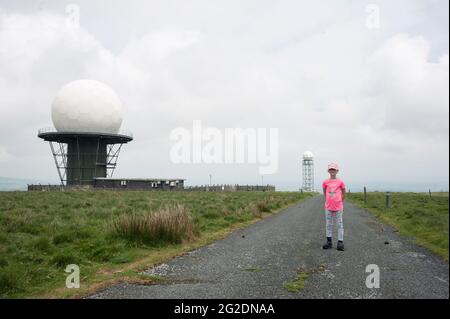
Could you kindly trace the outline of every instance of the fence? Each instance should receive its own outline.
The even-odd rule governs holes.
[[[48,185],[36,184],[29,184],[28,187],[28,191],[63,191],[70,190],[81,191],[92,190],[92,186],[88,185],[78,186],[72,186],[54,185],[46,184]]]
[[[108,188],[96,188],[89,185],[79,186],[48,185],[36,184],[32,185],[28,185],[28,191],[75,191],[98,190],[117,190],[156,191],[193,191],[216,192],[260,191],[265,192],[275,191],[275,186],[271,185],[216,185],[188,186],[178,189],[161,189],[155,190],[146,188],[142,188],[130,189],[117,187],[117,188],[112,187]]]
[[[388,208],[390,208],[391,204],[391,200],[390,199],[391,193],[390,191],[386,191],[385,207]],[[364,186],[363,190],[364,198],[363,196],[364,203],[367,203],[367,190],[366,186]],[[428,193],[430,198],[432,197],[432,193],[430,188],[428,191]],[[350,191],[349,192],[350,194]]]
[[[217,192],[226,192],[247,191],[264,191],[262,192],[271,191],[275,191],[275,186],[271,185],[204,185],[200,186],[185,186],[184,191],[194,191]]]

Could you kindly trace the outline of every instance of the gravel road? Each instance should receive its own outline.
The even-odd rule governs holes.
[[[368,213],[349,202],[346,203],[344,215],[345,239],[345,252],[340,252],[335,249],[325,250],[321,248],[325,238],[324,216],[323,209],[323,196],[317,195],[243,229],[234,232],[228,237],[147,270],[147,274],[155,274],[166,277],[168,281],[164,284],[147,286],[124,283],[113,285],[89,298],[256,298],[449,298],[449,272],[448,263],[398,234],[394,229],[377,221]],[[302,291],[293,293],[286,290],[282,284],[295,280],[299,271],[308,271],[309,275]],[[367,275],[366,266],[370,264],[376,264],[380,271],[380,288],[367,288],[365,283]],[[336,225],[333,236],[337,235]]]

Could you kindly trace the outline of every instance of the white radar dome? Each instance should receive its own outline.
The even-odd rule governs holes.
[[[116,93],[107,85],[98,81],[86,79],[82,79],[68,83],[60,89],[55,98],[52,105],[52,120],[54,125],[58,132],[84,132],[114,134],[118,134],[122,121],[122,104]]]
[[[305,151],[303,154],[303,159],[308,160],[312,160],[313,158],[313,153],[310,151]]]

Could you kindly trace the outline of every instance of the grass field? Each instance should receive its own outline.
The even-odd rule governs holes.
[[[97,191],[93,192],[0,192],[0,298],[29,297],[69,297],[87,292],[107,282],[125,279],[154,281],[160,278],[143,278],[138,273],[139,268],[161,261],[224,236],[234,228],[244,226],[287,205],[311,195],[291,192],[246,192],[224,193],[188,192],[124,192]],[[77,264],[80,268],[81,284],[84,289],[65,289],[65,267],[69,264]]]
[[[390,193],[390,208],[386,209],[386,194],[383,192],[372,192],[367,194],[367,203],[364,203],[364,197],[363,193],[354,193],[348,194],[348,199],[371,212],[381,220],[395,227],[402,234],[408,236],[413,237],[416,243],[425,247],[437,254],[441,256],[448,261],[449,255],[449,193],[433,193],[431,197],[426,193]]]

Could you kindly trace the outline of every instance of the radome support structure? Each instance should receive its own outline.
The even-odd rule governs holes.
[[[313,192],[314,190],[314,166],[313,153],[309,151],[307,151],[303,153],[302,162],[302,178],[303,176],[302,190],[308,192]]]
[[[51,128],[39,130],[38,137],[49,142],[52,153],[60,180],[62,185],[72,186],[75,185],[92,185],[96,177],[112,177],[117,164],[117,161],[123,144],[130,142],[133,138],[131,133],[109,134],[92,133],[58,132]]]

